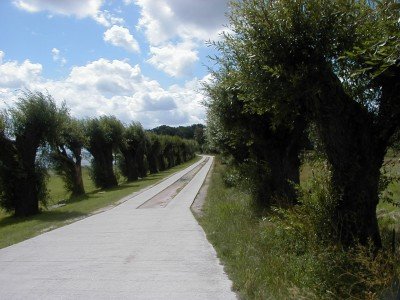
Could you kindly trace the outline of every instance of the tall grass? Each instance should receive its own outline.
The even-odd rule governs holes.
[[[376,253],[365,247],[357,247],[351,251],[344,251],[337,245],[325,242],[315,226],[323,221],[315,215],[320,207],[313,201],[290,210],[274,209],[260,217],[259,213],[254,209],[250,196],[243,188],[227,187],[224,183],[226,167],[217,160],[205,205],[205,215],[199,219],[209,240],[215,247],[226,268],[227,273],[233,281],[235,289],[243,299],[376,299],[382,297],[394,297],[395,279],[399,272],[397,258],[388,251]],[[328,194],[322,188],[316,197],[324,197]]]

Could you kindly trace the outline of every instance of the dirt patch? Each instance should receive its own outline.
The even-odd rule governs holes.
[[[202,217],[203,215],[203,206],[205,202],[206,197],[208,188],[210,184],[214,163],[213,163],[207,175],[205,180],[196,197],[191,207],[191,209],[196,218]]]
[[[187,173],[174,183],[150,199],[137,208],[139,209],[154,208],[165,208],[172,200],[191,180],[200,170],[207,162],[209,158],[206,158],[205,160],[192,170]]]

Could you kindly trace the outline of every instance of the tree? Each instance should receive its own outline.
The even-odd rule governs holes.
[[[134,181],[141,177],[147,176],[147,172],[146,153],[148,153],[146,135],[141,124],[133,122],[124,130],[123,138],[123,142],[120,148],[123,158],[120,164],[120,166],[122,173],[127,179],[129,181]]]
[[[390,139],[399,126],[400,119],[399,24],[399,3],[393,0],[375,1],[352,1],[340,0],[262,1],[249,0],[237,2],[233,5],[231,20],[233,34],[226,36],[226,46],[232,47],[239,64],[236,80],[241,92],[245,94],[245,110],[260,113],[272,113],[274,127],[297,115],[303,115],[314,123],[332,172],[332,185],[337,201],[332,217],[336,226],[336,238],[345,246],[351,246],[358,242],[365,245],[371,239],[378,248],[381,244],[376,215],[380,170]],[[254,78],[260,79],[254,90],[250,84],[254,82]],[[257,97],[262,90],[266,97]],[[243,57],[249,58],[244,63]]]
[[[148,174],[149,169],[147,157],[149,149],[149,140],[142,126],[141,125],[136,128],[137,131],[136,131],[138,138],[140,142],[138,145],[138,150],[137,154],[136,159],[138,165],[139,175],[142,178],[146,177]]]
[[[159,136],[153,133],[147,133],[147,137],[149,141],[149,146],[147,154],[147,158],[149,166],[149,170],[151,174],[154,174],[158,172],[160,168],[159,164],[160,162],[161,149],[161,145],[160,138]]]
[[[117,186],[118,184],[113,167],[114,158],[113,153],[121,146],[124,128],[121,122],[113,116],[103,116],[101,117],[87,120],[85,126],[85,134],[88,140],[86,147],[93,157],[92,162],[92,176],[96,185],[101,188],[108,188]]]
[[[242,99],[247,96],[235,89],[235,84],[222,67],[214,75],[214,82],[205,87],[209,97],[208,106],[208,118],[209,138],[214,147],[227,154],[231,155],[242,174],[242,178],[247,178],[257,204],[262,208],[267,208],[272,205],[287,206],[294,205],[298,201],[294,185],[299,183],[299,170],[300,164],[299,153],[303,149],[305,121],[300,117],[296,118],[291,124],[281,124],[272,129],[271,113],[258,114],[249,112],[244,109],[244,103]]]
[[[72,118],[67,114],[61,130],[56,138],[56,140],[51,143],[53,150],[51,156],[55,170],[63,179],[67,190],[71,192],[73,197],[84,195],[85,192],[82,175],[82,149],[86,142],[86,137],[84,133],[84,126],[83,122]]]
[[[194,139],[194,135],[197,128],[199,128],[199,127],[204,129],[205,126],[201,124],[192,124],[194,125],[187,126],[183,126],[173,127],[165,125],[159,126],[148,131],[155,133],[159,135],[163,135],[176,136],[186,139]]]
[[[195,128],[194,135],[194,140],[198,143],[200,148],[202,152],[204,151],[203,147],[205,143],[204,127],[202,126],[198,126]]]
[[[9,121],[7,125],[3,116],[1,124],[0,135],[0,185],[1,195],[0,202],[2,207],[9,211],[14,211],[15,216],[27,216],[39,213],[39,202],[45,203],[47,196],[47,192],[45,184],[46,170],[39,158],[38,153],[38,148],[46,144],[46,141],[54,140],[62,123],[62,117],[66,111],[64,107],[57,108],[54,100],[49,94],[45,94],[38,92],[25,92],[23,96],[19,98],[14,108],[10,110],[8,115]]]

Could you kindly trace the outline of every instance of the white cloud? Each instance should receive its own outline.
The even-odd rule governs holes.
[[[94,15],[92,15],[92,18],[98,23],[106,27],[109,27],[113,25],[120,24],[124,24],[124,22],[123,18],[116,17],[108,11],[106,10],[102,10],[104,11],[99,11]]]
[[[11,106],[17,98],[19,89],[25,89],[47,91],[58,101],[66,101],[73,115],[77,117],[90,117],[102,115],[115,115],[124,122],[139,121],[148,129],[162,124],[173,125],[186,125],[205,121],[205,114],[204,109],[200,103],[203,97],[198,91],[199,84],[197,79],[187,82],[184,86],[174,85],[165,89],[156,81],[143,75],[138,65],[130,65],[127,61],[99,59],[82,66],[73,67],[69,75],[61,80],[50,80],[43,77],[41,65],[32,63],[28,60],[21,63],[14,61],[4,63],[0,65],[0,107]]]
[[[59,62],[61,66],[64,66],[67,62],[66,58],[62,57],[60,53],[60,50],[56,48],[53,48],[51,51],[52,56],[53,60],[53,61],[58,62]]]
[[[130,33],[128,29],[120,26],[114,25],[104,33],[104,41],[105,41],[115,46],[122,47],[129,51],[134,52],[140,52],[139,44],[138,43]]]
[[[191,75],[194,65],[198,61],[198,57],[196,49],[204,45],[204,41],[211,39],[216,39],[225,29],[224,25],[227,21],[225,14],[228,8],[228,0],[221,0],[217,1],[213,0],[192,1],[184,0],[135,0],[136,5],[140,6],[140,18],[138,24],[138,28],[143,30],[150,45],[150,58],[147,62],[171,76],[178,77]]]
[[[14,0],[13,4],[20,9],[33,13],[44,11],[50,13],[50,17],[54,16],[51,14],[56,14],[69,16],[73,16],[80,18],[90,17],[100,24],[106,27],[109,27],[115,24],[124,24],[124,19],[116,17],[108,11],[100,9],[103,4],[104,0],[33,0]]]
[[[55,61],[59,59],[60,52],[57,48],[53,48],[51,51],[53,59],[54,61],[55,59]]]
[[[88,0],[84,1],[80,0],[56,0],[58,1],[50,0],[14,0],[13,4],[19,8],[27,11],[32,12],[46,11],[57,14],[68,15],[74,15],[80,18],[86,17],[94,15],[98,12],[100,8],[103,3],[103,0]]]
[[[0,64],[2,64],[4,56],[5,56],[4,52],[0,50]]]
[[[35,83],[41,81],[42,65],[40,64],[32,63],[28,60],[25,60],[22,64],[18,64],[18,62],[13,61],[7,62],[0,64],[0,88],[16,89],[20,89],[27,88],[30,82]]]
[[[147,61],[158,69],[162,70],[168,74],[175,77],[190,76],[192,75],[194,63],[199,60],[198,59],[197,51],[193,50],[193,45],[190,43],[180,43],[182,44],[174,45],[170,44],[163,46],[156,47],[155,45],[150,47],[151,58]]]
[[[136,4],[141,8],[141,15],[138,26],[144,29],[146,35],[149,41],[152,45],[159,45],[177,37],[183,39],[207,40],[211,38],[216,38],[220,32],[224,29],[223,25],[227,23],[225,15],[228,5],[228,0],[222,0],[217,1],[213,0],[191,1],[183,0],[136,0]]]

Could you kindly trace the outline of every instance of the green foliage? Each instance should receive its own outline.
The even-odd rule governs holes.
[[[224,183],[225,186],[229,188],[232,187],[237,186],[241,186],[241,180],[240,171],[236,168],[232,167],[228,167],[226,171],[222,174],[222,179]]]
[[[64,181],[66,189],[72,193],[72,197],[85,195],[81,165],[83,148],[87,149],[92,155],[92,165],[90,173],[97,187],[106,188],[117,186],[122,173],[130,182],[147,176],[149,169],[153,173],[178,165],[193,158],[197,149],[197,143],[174,136],[162,136],[146,132],[139,123],[133,123],[126,128],[115,116],[106,116],[82,121],[71,118],[65,104],[58,108],[51,95],[27,91],[9,111],[0,114],[0,204],[6,211],[14,211],[17,216],[26,216],[39,213],[39,201],[44,208],[47,197],[46,180],[47,168],[51,159],[53,169]],[[114,163],[115,156],[119,158],[118,163],[121,169],[121,173]],[[193,131],[200,125],[187,128]]]
[[[140,123],[132,122],[129,126],[125,127],[123,135],[123,139],[120,150],[122,154],[121,158],[118,162],[121,171],[124,176],[130,181],[137,180],[139,176],[148,171],[144,169],[144,162],[146,150],[146,141],[144,131]]]
[[[52,142],[52,149],[51,158],[54,170],[63,180],[67,191],[71,192],[73,196],[83,195],[85,193],[82,178],[82,171],[81,167],[82,157],[82,150],[87,141],[84,131],[84,124],[82,121],[72,118],[67,114],[63,124],[63,125],[56,140]]]
[[[313,162],[313,160],[308,161],[311,167],[312,176],[308,180],[299,187],[299,191],[300,197],[299,202],[303,205],[299,210],[299,221],[307,215],[307,221],[303,221],[302,223],[307,223],[307,229],[316,234],[317,241],[323,242],[327,244],[338,239],[338,233],[333,217],[335,208],[337,204],[337,199],[331,185],[331,171],[325,159],[317,158]]]
[[[217,146],[225,153],[231,154],[239,164],[248,161],[253,168],[255,176],[251,180],[258,188],[254,189],[256,197],[267,199],[266,203],[285,203],[285,198],[290,199],[296,197],[288,184],[279,183],[276,179],[285,178],[284,182],[297,182],[295,169],[299,166],[298,155],[301,142],[304,130],[307,126],[314,135],[316,143],[329,162],[332,171],[330,192],[337,202],[331,212],[334,217],[340,241],[351,247],[357,241],[366,244],[371,237],[379,249],[381,244],[375,212],[378,196],[379,170],[391,138],[400,126],[400,109],[398,96],[400,92],[399,39],[399,8],[398,1],[387,0],[383,1],[309,0],[292,1],[288,0],[268,1],[245,0],[232,2],[230,13],[230,31],[224,34],[221,40],[213,44],[219,53],[216,58],[217,70],[212,72],[213,81],[204,87],[210,99],[208,103],[208,136],[210,144]],[[279,161],[290,163],[277,166]],[[291,153],[286,158],[281,153]]]
[[[383,76],[393,76],[394,69],[400,67],[400,25],[398,21],[400,14],[400,4],[396,1],[388,1],[376,1],[374,9],[372,12],[372,17],[375,22],[375,26],[373,29],[374,35],[362,41],[362,45],[354,47],[351,51],[347,51],[342,59],[349,58],[357,63],[357,68],[353,69],[351,76],[356,77],[366,75],[371,81]]]
[[[33,92],[27,91],[16,103],[14,108],[10,109],[10,126],[11,133],[16,139],[21,138],[31,138],[35,146],[45,146],[46,141],[55,140],[57,137],[68,109],[63,105],[59,108],[58,108],[52,96],[48,94],[44,94],[40,92]]]
[[[200,128],[200,129],[204,129],[205,126],[201,124],[192,124],[194,125],[187,126],[183,126],[173,127],[165,125],[159,126],[148,131],[155,133],[159,135],[163,135],[176,136],[186,139],[195,139],[195,135],[197,130]]]
[[[113,170],[113,163],[114,159],[113,155],[119,148],[122,143],[124,128],[122,123],[113,116],[103,116],[101,117],[87,120],[85,124],[85,133],[88,139],[87,148],[93,157],[92,162],[91,175],[97,187],[108,188],[118,185],[118,183]]]
[[[225,270],[233,281],[233,287],[242,299],[394,299],[396,291],[393,285],[400,272],[395,266],[399,264],[399,258],[386,251],[377,251],[371,246],[357,246],[348,251],[343,251],[341,247],[330,242],[329,238],[324,238],[329,222],[323,220],[327,204],[336,201],[330,198],[329,185],[329,169],[321,162],[316,162],[313,167],[316,178],[312,176],[302,192],[303,205],[287,209],[275,208],[262,216],[255,210],[249,193],[240,188],[226,188],[223,182],[224,167],[217,159],[205,205],[205,214],[200,220],[208,239],[212,242],[225,266]],[[326,170],[322,173],[319,169]]]
[[[122,140],[123,129],[123,125],[116,117],[112,116],[103,116],[101,117],[87,120],[85,126],[85,132],[88,139],[88,145],[87,145],[89,149],[98,147],[101,145],[105,145],[114,149],[118,148]]]
[[[161,142],[159,136],[151,132],[146,134],[149,142],[149,147],[147,153],[147,160],[149,164],[149,169],[152,174],[156,173],[159,171],[162,152],[162,147]]]
[[[62,125],[62,121],[66,113],[65,106],[58,108],[54,100],[50,95],[37,92],[25,92],[12,109],[8,113],[9,122],[5,123],[3,116],[2,129],[0,133],[0,191],[1,189],[0,205],[8,211],[14,211],[17,216],[25,216],[37,213],[39,209],[39,202],[45,203],[47,199],[47,191],[45,183],[47,173],[43,159],[40,159],[38,152],[39,147],[44,146],[46,142],[55,140]]]
[[[395,206],[400,207],[400,199],[396,199],[394,196],[394,191],[388,187],[391,186],[400,184],[400,172],[396,172],[396,167],[398,166],[399,162],[398,158],[394,157],[395,158],[389,158],[385,161],[381,170],[381,173],[379,185],[379,192],[380,202],[388,203]]]

